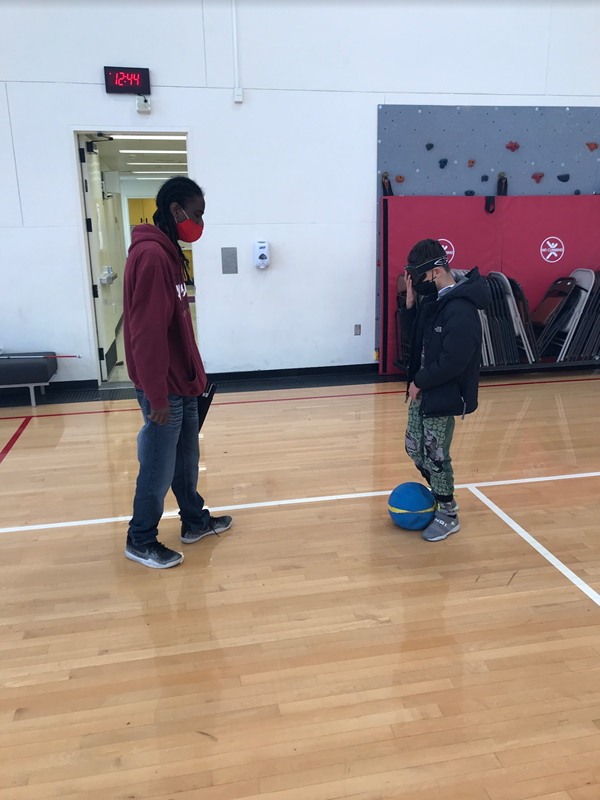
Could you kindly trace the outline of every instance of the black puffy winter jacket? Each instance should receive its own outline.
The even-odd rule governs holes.
[[[461,281],[440,297],[425,298],[411,308],[401,311],[401,325],[410,342],[410,357],[407,378],[421,390],[421,414],[426,417],[460,416],[474,412],[478,405],[479,372],[481,360],[482,330],[478,311],[488,307],[491,300],[489,288],[476,267]]]

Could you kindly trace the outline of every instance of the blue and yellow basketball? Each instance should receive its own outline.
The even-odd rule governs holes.
[[[422,484],[414,482],[407,482],[395,488],[390,496],[388,506],[390,517],[399,527],[409,530],[423,530],[433,521],[436,503],[434,496],[430,490]]]

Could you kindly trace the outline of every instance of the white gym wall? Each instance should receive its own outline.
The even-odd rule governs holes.
[[[61,361],[58,380],[95,379],[98,371],[74,137],[75,130],[188,132],[190,173],[207,191],[206,233],[194,249],[201,348],[209,372],[372,363],[374,357],[377,104],[389,103],[597,105],[598,101],[600,2],[565,0],[389,0],[322,0],[237,0],[239,61],[244,104],[233,104],[234,66],[230,0],[204,0],[71,2],[0,0],[0,347],[9,350],[52,349],[62,354],[82,353],[83,359]],[[138,115],[133,98],[105,94],[103,65],[148,66],[152,74],[151,115]],[[269,239],[273,265],[263,273],[252,267],[252,246],[255,239]],[[221,275],[220,248],[238,247],[239,275]],[[362,337],[354,336],[354,324],[362,324]]]

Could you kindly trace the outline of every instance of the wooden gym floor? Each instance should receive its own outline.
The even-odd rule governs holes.
[[[200,488],[213,509],[235,509],[232,532],[188,547],[181,568],[154,572],[125,560],[123,549],[136,472],[135,439],[141,420],[131,401],[0,412],[0,800],[234,800],[259,797],[270,800],[433,800],[600,800],[600,379],[589,376],[487,381],[478,414],[458,423],[454,448],[462,531],[445,542],[430,544],[390,523],[383,494],[416,475],[402,450],[406,408],[401,385],[367,386],[221,396],[205,424]],[[179,544],[177,519],[165,518],[160,538],[169,545]]]

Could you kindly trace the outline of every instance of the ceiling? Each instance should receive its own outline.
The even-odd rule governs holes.
[[[146,135],[128,135],[119,133],[112,136],[125,137],[108,141],[97,141],[99,137],[89,135],[90,140],[95,140],[99,155],[109,171],[118,171],[123,178],[154,179],[160,180],[161,174],[170,175],[174,172],[187,174],[186,140],[184,135],[169,133],[154,133]],[[123,153],[123,150],[145,151],[140,153]],[[168,137],[163,139],[149,138],[159,136]],[[158,153],[149,151],[171,151]]]

